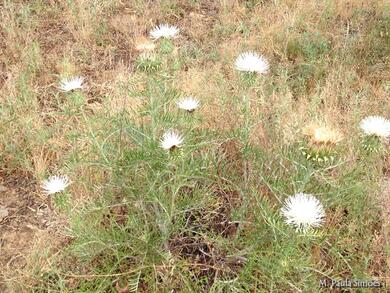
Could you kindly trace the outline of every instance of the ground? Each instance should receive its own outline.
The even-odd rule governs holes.
[[[378,245],[383,245],[383,247],[389,247],[390,243],[390,178],[386,177],[383,181],[382,186],[382,191],[380,194],[380,200],[383,204],[382,208],[383,234],[383,242]],[[390,266],[390,259],[387,255],[382,256],[387,260],[386,264],[388,269]],[[388,271],[387,270],[386,280],[385,280],[388,285],[390,281],[390,275]]]

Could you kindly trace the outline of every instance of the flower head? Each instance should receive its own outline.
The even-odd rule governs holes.
[[[368,116],[361,121],[360,126],[363,132],[367,135],[374,135],[378,137],[386,139],[390,136],[390,121],[380,116]]]
[[[310,142],[311,143],[317,145],[334,145],[341,141],[342,140],[342,136],[340,132],[338,130],[331,128],[327,126],[322,126],[315,124],[311,124],[304,129],[304,134],[309,138]]]
[[[142,61],[157,61],[157,55],[152,52],[144,52],[140,54],[139,59]]]
[[[49,195],[64,191],[65,189],[70,183],[69,179],[65,176],[59,176],[55,175],[50,177],[42,183],[42,189],[43,187],[45,193]]]
[[[269,69],[269,64],[265,57],[254,52],[246,52],[239,55],[235,62],[235,68],[240,71],[251,72],[255,72],[263,74],[267,73]]]
[[[77,77],[64,79],[60,81],[60,89],[65,92],[71,91],[77,89],[82,89],[83,87],[84,77],[78,76]]]
[[[182,136],[177,133],[173,131],[169,131],[165,133],[164,133],[163,137],[160,143],[161,143],[161,147],[166,150],[171,150],[175,148],[180,146],[183,141],[183,140]]]
[[[153,42],[149,40],[145,37],[141,37],[137,39],[136,39],[135,43],[135,47],[137,51],[143,52],[147,52],[152,51],[154,50],[156,46]]]
[[[179,108],[185,110],[189,112],[193,112],[195,109],[199,107],[199,102],[196,98],[192,97],[187,97],[182,99],[176,103]]]
[[[162,24],[160,25],[155,27],[150,33],[151,38],[156,39],[163,38],[168,38],[168,39],[177,37],[178,32],[179,34],[179,29],[175,26],[171,26],[166,24]]]
[[[322,223],[325,216],[325,211],[322,205],[319,200],[310,194],[299,193],[289,197],[285,202],[285,204],[281,211],[282,214],[285,218],[287,224],[295,226],[297,230],[301,230],[306,231],[311,227],[319,227]]]

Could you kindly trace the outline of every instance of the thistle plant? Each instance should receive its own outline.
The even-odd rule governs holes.
[[[299,149],[306,159],[315,162],[319,164],[324,164],[331,163],[335,162],[336,154],[332,148],[328,147],[322,147],[312,146],[312,145],[308,147],[306,146],[301,146]]]
[[[151,30],[150,33],[150,37],[155,40],[162,38],[170,39],[175,38],[176,38],[180,30],[175,26],[173,26],[165,24],[160,24],[162,25],[158,25]]]
[[[183,138],[181,135],[174,131],[169,131],[165,133],[164,134],[160,142],[161,147],[165,150],[172,151],[175,149],[180,147],[180,146],[183,142]]]
[[[327,126],[323,126],[316,124],[312,124],[304,128],[304,133],[306,137],[305,143],[299,148],[302,153],[308,161],[309,160],[321,164],[333,163],[337,155],[337,151],[336,146],[342,139],[342,135],[339,131],[334,129]]]
[[[154,72],[160,69],[161,65],[161,62],[155,54],[146,52],[140,55],[136,62],[136,68],[139,70],[144,71],[149,73]]]
[[[382,117],[378,116],[369,116],[362,120],[360,124],[360,127],[364,134],[362,145],[363,149],[371,153],[380,153],[383,149],[383,142],[388,140],[390,136],[390,121]]]
[[[76,112],[86,103],[86,99],[84,95],[81,91],[85,89],[85,85],[84,82],[85,78],[81,76],[77,76],[75,77],[62,79],[59,84],[59,88],[62,92],[66,93],[67,100],[69,101],[70,105],[70,109],[66,109],[66,112],[73,115],[75,110]]]
[[[174,47],[173,43],[172,43],[171,39],[176,38],[180,30],[176,27],[165,24],[161,24],[163,25],[156,26],[155,28],[151,30],[150,34],[151,38],[155,40],[160,39],[160,52],[163,54],[169,54],[173,51]]]
[[[70,182],[70,181],[67,176],[59,176],[55,175],[50,177],[42,182],[42,188],[45,194],[50,195],[51,195],[62,192],[69,186]]]
[[[261,74],[267,74],[269,70],[269,64],[266,58],[265,57],[254,52],[248,51],[250,52],[245,52],[239,55],[236,60],[235,63],[235,67],[238,71],[254,73]]]
[[[70,78],[66,78],[61,80],[59,84],[60,91],[67,92],[73,91],[78,89],[82,90],[84,87],[84,83],[83,85],[84,79],[84,77],[80,76],[75,76],[77,77]]]
[[[167,55],[173,52],[174,48],[173,42],[170,39],[164,38],[160,41],[159,48],[159,50],[161,54],[165,54]]]
[[[249,51],[241,54],[237,57],[234,64],[234,68],[240,73],[241,84],[240,88],[243,94],[241,99],[237,101],[239,105],[238,106],[239,111],[241,115],[243,123],[240,126],[238,130],[240,139],[243,144],[243,151],[244,155],[248,155],[249,145],[249,138],[251,130],[255,124],[251,118],[251,97],[248,93],[248,91],[256,82],[259,75],[268,73],[269,68],[269,64],[266,58],[254,52]],[[248,174],[245,174],[245,182],[248,182]],[[250,164],[247,160],[244,164]]]
[[[310,194],[298,193],[294,195],[287,198],[281,211],[281,212],[285,219],[286,223],[295,227],[297,231],[305,233],[310,229],[320,227],[323,223],[325,216],[325,212],[324,208],[320,202],[317,198]]]
[[[192,113],[199,107],[200,103],[196,98],[192,97],[186,97],[176,102],[178,108],[187,111],[188,113]]]
[[[49,195],[52,197],[55,207],[61,209],[65,209],[69,208],[70,203],[68,194],[65,193],[65,190],[71,183],[68,177],[64,175],[56,175],[50,177],[42,182],[41,186],[43,190],[44,194]],[[51,200],[52,199],[48,198],[48,205],[51,206]]]
[[[259,74],[267,74],[269,70],[269,63],[265,57],[254,52],[249,51],[243,53],[238,56],[235,62],[235,68],[239,71],[244,73],[241,76],[241,82],[247,87],[254,85]]]
[[[383,144],[380,138],[381,137],[379,137],[375,135],[367,135],[369,136],[364,136],[362,142],[362,148],[369,153],[381,153],[383,150]]]
[[[245,87],[249,87],[253,86],[256,82],[257,78],[257,74],[253,72],[245,72],[241,74],[240,79],[241,77],[241,82]]]

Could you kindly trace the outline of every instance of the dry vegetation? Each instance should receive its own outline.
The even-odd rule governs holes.
[[[194,0],[188,1],[52,0],[6,1],[1,3],[0,88],[0,292],[320,292],[320,278],[348,278],[375,279],[390,282],[386,266],[389,236],[388,219],[388,188],[379,185],[390,174],[389,145],[384,143],[379,152],[369,153],[363,149],[358,124],[366,115],[381,115],[390,119],[389,87],[390,7],[385,1],[351,0],[331,1]],[[319,233],[306,238],[297,235],[282,222],[278,212],[283,198],[300,191],[316,194],[324,201],[327,212],[326,223]],[[247,87],[233,65],[236,57],[245,50],[257,51],[270,59],[271,71]],[[158,42],[147,43],[149,30],[159,23],[170,23],[181,29],[171,54],[162,54]],[[186,147],[176,156],[167,158],[158,147],[159,136],[168,128],[177,128],[186,134]],[[73,182],[65,195],[50,199],[40,191],[40,181],[56,173],[68,174]],[[64,94],[57,89],[60,78],[76,75],[86,76],[87,88],[79,93]],[[178,113],[174,101],[183,94],[200,98],[202,106],[192,117]],[[161,64],[156,73],[138,68],[144,50],[154,51]],[[318,164],[302,155],[303,150],[337,158],[327,165]],[[312,125],[324,126],[321,143],[313,137]]]

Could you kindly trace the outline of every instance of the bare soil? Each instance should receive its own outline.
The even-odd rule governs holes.
[[[8,292],[5,283],[6,279],[12,277],[12,272],[16,272],[18,269],[22,269],[27,263],[27,257],[36,240],[36,236],[41,232],[47,230],[51,226],[49,218],[50,210],[44,200],[38,197],[35,192],[36,186],[32,179],[22,174],[18,176],[10,177],[0,172],[0,292]]]

